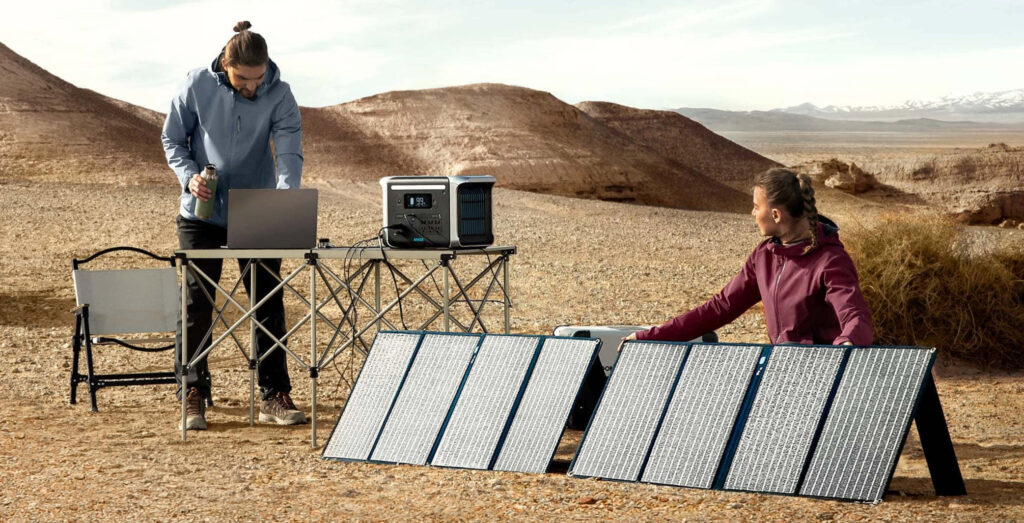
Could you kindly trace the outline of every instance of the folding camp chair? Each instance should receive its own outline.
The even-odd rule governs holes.
[[[94,372],[93,345],[115,344],[135,351],[150,352],[166,351],[174,348],[174,335],[177,328],[179,289],[173,258],[160,256],[135,247],[112,247],[98,252],[82,260],[72,259],[73,277],[76,297],[75,320],[75,332],[72,341],[73,359],[70,382],[70,404],[76,404],[77,383],[88,382],[92,411],[97,411],[96,391],[103,387],[166,384],[176,383],[174,371],[112,374],[98,374]],[[119,251],[132,251],[169,264],[162,269],[83,270],[81,266],[103,255]],[[84,345],[86,360],[86,375],[79,373],[80,351]],[[125,338],[125,335],[145,334],[162,333],[166,337]],[[168,367],[172,365],[172,358],[167,358]]]

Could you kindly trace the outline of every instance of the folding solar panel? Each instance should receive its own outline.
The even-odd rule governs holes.
[[[546,472],[555,453],[569,415],[587,373],[597,356],[599,341],[594,339],[574,338],[550,338],[545,338],[510,426],[493,467],[495,470],[540,473]]]
[[[488,469],[500,439],[508,424],[513,409],[522,392],[526,377],[541,341],[541,337],[487,335],[482,342],[472,363],[465,384],[460,392],[434,455],[431,459],[431,465],[477,469]]]
[[[410,364],[421,336],[417,333],[381,332],[376,337],[339,419],[323,451],[323,458],[347,460],[367,460]]]
[[[468,365],[480,340],[480,335],[438,334],[429,333],[424,335],[405,380],[382,430],[376,446],[371,454],[371,461],[393,463],[426,464],[458,390],[465,376]]]
[[[934,358],[934,349],[910,348],[863,348],[852,351],[800,492],[804,495],[866,501],[881,501],[894,470],[925,380]]]
[[[629,342],[624,344],[610,376],[605,390],[570,468],[570,473],[575,476],[592,477],[631,481],[637,480],[678,375],[689,345],[685,344],[642,342]]]
[[[758,346],[702,345],[694,344],[686,360],[642,476],[643,482],[702,488],[711,488],[763,348]]]
[[[777,493],[794,494],[827,402],[835,384],[846,350],[840,347],[789,346],[773,347],[724,484],[725,489]]]

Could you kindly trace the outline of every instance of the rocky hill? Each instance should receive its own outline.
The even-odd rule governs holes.
[[[372,182],[383,176],[401,174],[493,174],[501,187],[559,195],[701,210],[745,212],[748,198],[740,180],[772,163],[710,132],[682,116],[667,119],[663,113],[595,103],[574,107],[545,92],[499,84],[481,84],[425,90],[389,92],[325,108],[302,108],[306,179],[338,186],[351,181]],[[0,153],[0,169],[4,178],[40,181],[173,185],[176,181],[166,166],[159,138],[163,115],[69,84],[0,44]]]
[[[746,195],[713,179],[704,172],[663,155],[546,92],[498,84],[477,84],[428,90],[388,92],[332,107],[304,110],[306,156],[311,175],[332,178],[371,180],[386,174],[493,174],[502,187],[554,194],[693,209],[740,211],[746,207]]]
[[[638,109],[607,102],[582,102],[576,106],[585,113],[663,156],[740,190],[747,192],[755,175],[779,164],[716,134],[700,124],[676,112]]]
[[[173,183],[174,178],[160,171],[159,167],[163,162],[163,154],[159,138],[159,126],[154,123],[155,113],[75,86],[55,76],[0,43],[0,171],[5,179],[15,178],[69,180],[116,181],[121,180],[131,183]]]

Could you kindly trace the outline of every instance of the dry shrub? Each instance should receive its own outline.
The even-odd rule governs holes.
[[[908,181],[927,181],[957,185],[972,181],[1005,180],[1011,182],[1024,180],[1024,148],[1009,147],[1004,144],[990,144],[987,148],[967,149],[958,149],[950,153],[919,159],[907,168],[897,169],[890,167],[881,170],[889,172],[897,179]]]
[[[984,366],[1011,369],[1024,368],[1024,250],[1019,247],[978,254],[970,252],[964,226],[940,216],[915,217],[889,216],[874,226],[845,231],[844,241],[857,266],[861,287],[873,315],[876,343],[886,345],[936,346],[942,354]]]

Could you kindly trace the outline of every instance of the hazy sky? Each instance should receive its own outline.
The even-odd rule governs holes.
[[[767,109],[803,103],[851,105],[898,104],[905,100],[1024,88],[1024,8],[1009,0],[941,1],[649,0],[460,2],[423,0],[190,2],[105,0],[55,2],[4,0],[0,41],[47,70],[76,85],[163,112],[186,71],[209,64],[232,34],[234,22],[245,19],[267,39],[271,55],[302,106],[331,105],[386,91],[489,82],[513,84],[548,91],[568,103],[599,99],[643,108],[708,107],[736,110]]]

